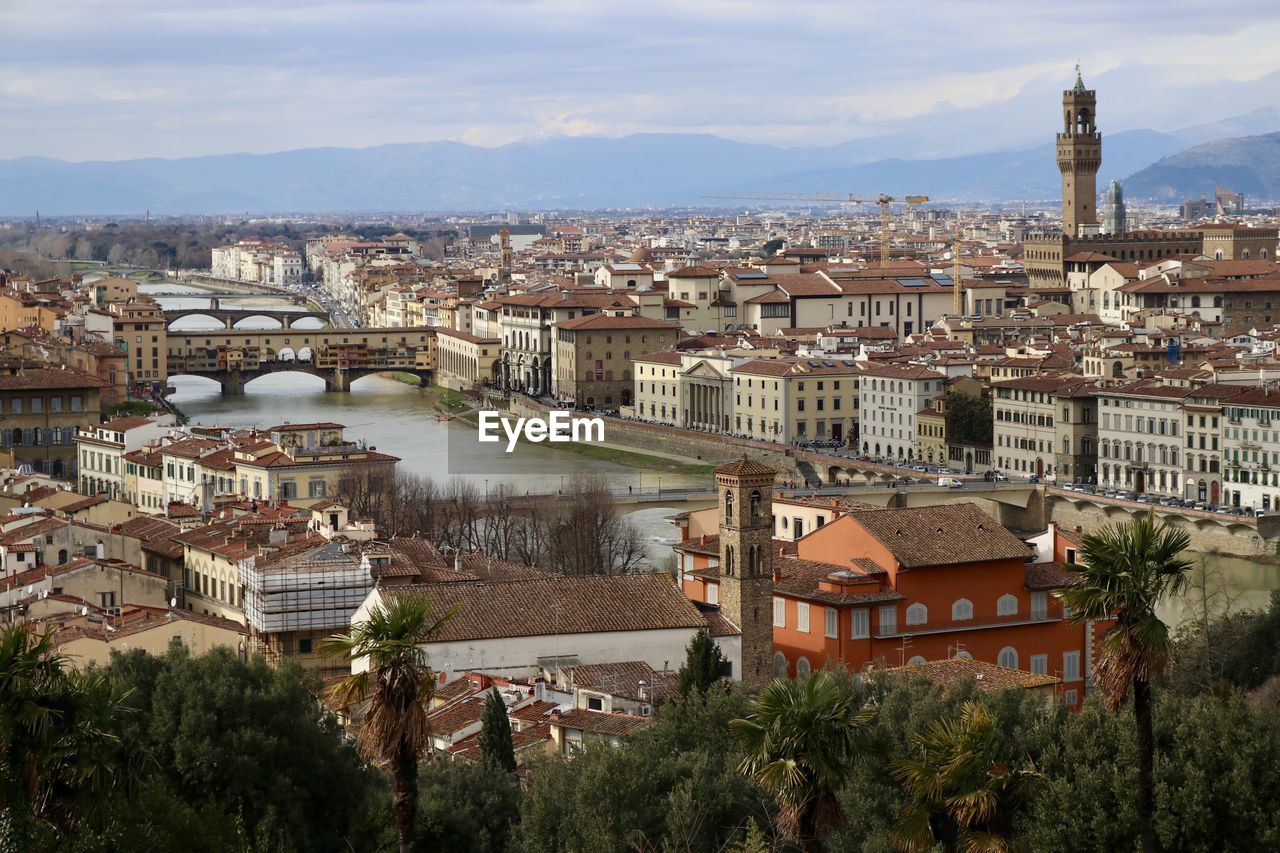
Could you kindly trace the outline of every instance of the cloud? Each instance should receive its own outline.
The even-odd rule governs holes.
[[[1280,27],[1268,2],[1241,0],[1215,6],[1216,33],[1206,33],[1202,4],[1188,0],[1122,3],[1082,0],[1071,4],[861,0],[650,0],[646,2],[583,0],[275,0],[267,4],[233,0],[117,0],[109,5],[89,0],[4,0],[0,8],[6,51],[0,55],[0,120],[13,131],[0,136],[0,157],[35,153],[83,160],[449,139],[491,145],[555,135],[619,135],[635,132],[714,132],[740,140],[786,144],[836,144],[850,139],[891,138],[902,155],[982,148],[1043,137],[1056,123],[1056,93],[1070,83],[1072,64],[1080,59],[1090,85],[1099,87],[1104,132],[1144,126],[1171,130],[1274,104],[1266,76],[1280,72]]]

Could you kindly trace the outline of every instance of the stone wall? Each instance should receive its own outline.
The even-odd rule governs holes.
[[[678,456],[691,462],[718,465],[741,457],[744,453],[778,470],[780,480],[803,479],[790,448],[780,445],[726,436],[700,433],[673,427],[605,417],[605,443],[641,453],[647,452]],[[517,395],[509,400],[509,410],[512,414],[525,417],[545,415],[547,409],[534,401]]]
[[[1280,542],[1273,535],[1274,522],[1264,518],[1260,527],[1245,523],[1235,523],[1228,526],[1215,519],[1190,517],[1174,513],[1160,513],[1160,517],[1172,526],[1186,531],[1190,537],[1192,550],[1199,552],[1218,552],[1246,557],[1277,554]],[[1048,519],[1065,528],[1081,527],[1085,533],[1095,531],[1107,525],[1128,521],[1148,510],[1110,504],[1102,505],[1086,502],[1075,502],[1049,493],[1045,498]]]

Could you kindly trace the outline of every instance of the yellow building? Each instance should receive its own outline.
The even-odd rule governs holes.
[[[435,384],[456,390],[466,390],[488,383],[496,384],[498,380],[498,368],[501,351],[501,340],[495,337],[486,338],[440,326],[436,331]]]
[[[642,354],[673,347],[678,339],[679,328],[674,324],[641,316],[615,316],[599,313],[556,323],[553,356],[553,393],[561,402],[572,402],[576,407],[612,409],[632,405],[634,359]]]
[[[847,442],[859,432],[859,385],[862,367],[852,359],[788,357],[776,359],[755,359],[732,368],[734,431],[754,438],[785,443],[808,440]]]
[[[104,619],[94,614],[84,615],[72,613],[45,619],[43,624],[57,625],[54,641],[59,652],[67,657],[71,666],[78,669],[108,665],[113,652],[127,652],[139,649],[153,655],[163,655],[175,644],[182,646],[194,655],[200,655],[218,647],[226,647],[240,652],[245,649],[246,629],[238,623],[217,617],[160,607],[128,607],[117,617]]]

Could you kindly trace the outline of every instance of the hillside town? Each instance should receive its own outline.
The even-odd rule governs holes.
[[[0,270],[0,625],[40,632],[70,671],[98,672],[131,653],[230,656],[310,678],[320,706],[356,740],[377,726],[368,695],[344,702],[350,680],[380,676],[377,652],[338,654],[333,643],[392,613],[428,608],[441,622],[410,643],[428,664],[421,761],[482,767],[491,758],[493,725],[508,732],[512,769],[527,786],[554,761],[624,746],[661,726],[659,709],[687,701],[697,648],[746,697],[835,673],[865,684],[915,684],[1026,703],[1066,721],[1112,698],[1113,639],[1130,615],[1110,602],[1089,611],[1079,601],[1100,531],[1158,523],[1195,552],[1241,555],[1268,567],[1280,548],[1280,212],[1219,185],[1209,197],[1128,211],[1120,182],[1097,191],[1105,113],[1079,73],[1061,95],[1066,121],[1055,137],[1063,182],[1060,212],[958,207],[915,196],[851,199],[779,193],[709,199],[706,209],[445,216],[366,231],[313,226],[302,235],[244,237],[214,248],[204,268],[138,271],[113,263],[43,279],[18,269]],[[485,409],[538,416],[563,409],[600,416],[613,450],[697,466],[699,483],[654,491],[548,466],[540,491],[434,472],[428,482],[405,469],[412,444],[375,446],[357,427],[334,421],[193,423],[173,392],[177,377],[212,379],[232,407],[264,376],[294,373],[323,378],[326,391],[359,396],[362,378],[392,375],[455,400],[456,413],[420,406],[422,419],[445,422]],[[657,558],[645,557],[626,514],[644,501],[663,510],[671,531]],[[194,291],[208,307],[174,306]],[[245,294],[270,301],[235,307]]]

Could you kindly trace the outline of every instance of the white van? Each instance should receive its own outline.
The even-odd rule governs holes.
[[[954,488],[961,488],[964,484],[962,480],[952,477],[940,477],[937,482],[937,485],[941,487]]]

